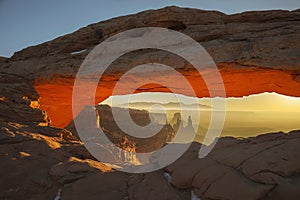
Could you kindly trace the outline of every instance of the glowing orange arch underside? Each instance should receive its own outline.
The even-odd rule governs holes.
[[[274,92],[291,96],[300,97],[300,83],[294,80],[292,76],[287,72],[276,70],[258,68],[248,69],[228,68],[224,68],[220,70],[220,72],[223,79],[227,97],[238,97],[265,92]],[[74,79],[70,78],[56,78],[50,82],[42,81],[36,82],[34,86],[40,96],[41,109],[46,110],[51,120],[52,125],[63,128],[69,124],[73,119],[72,110],[72,94]],[[194,89],[197,97],[210,97],[206,86],[204,82],[196,71],[184,71],[184,74]],[[114,84],[115,84],[119,77],[109,76],[104,76],[100,86],[97,90],[95,97],[97,103],[101,102],[107,98],[112,94]],[[136,93],[143,92],[169,92],[169,89],[149,84],[135,91]],[[176,83],[177,79],[170,74],[166,75],[162,75],[162,79],[169,81],[173,81]],[[185,88],[181,88],[178,93],[191,96]],[[131,81],[125,84],[124,90],[122,90],[122,94],[127,94],[126,88],[130,87]],[[88,88],[93,82],[87,81],[83,83],[82,87]],[[93,105],[93,101],[86,102],[86,105]]]

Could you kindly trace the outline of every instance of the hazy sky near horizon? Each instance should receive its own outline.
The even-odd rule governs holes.
[[[0,0],[0,25],[1,29],[0,46],[0,56],[10,57],[13,53],[26,47],[42,43],[68,33],[75,31],[80,28],[90,24],[114,17],[130,14],[149,9],[156,9],[171,5],[209,10],[217,10],[229,14],[254,10],[260,10],[279,9],[292,10],[300,8],[300,0],[254,0],[250,1],[230,0],[212,0],[208,1],[192,0],[153,0],[149,1],[133,0],[111,0],[107,1],[101,0],[87,0],[83,1],[69,0],[28,0],[24,1],[14,0]]]
[[[300,112],[300,98],[287,96],[273,92],[271,93],[265,92],[258,94],[253,94],[248,96],[240,97],[230,97],[226,98],[226,111],[250,111],[289,112]],[[149,103],[154,104],[166,104],[172,102],[178,103],[180,102],[187,105],[190,104],[197,104],[206,105],[210,107],[213,106],[210,98],[203,98],[191,97],[179,94],[156,92],[145,92],[147,93],[131,94],[127,95],[111,96],[99,104],[107,104],[111,106],[122,107],[131,103],[134,107],[134,102],[145,102]],[[218,111],[219,109],[223,110],[224,107],[219,108],[215,107]],[[141,108],[144,109],[148,109],[149,104],[148,103],[147,108]],[[218,105],[224,105],[222,104],[215,104]],[[178,110],[180,107],[178,104]],[[195,109],[199,109],[196,106]]]

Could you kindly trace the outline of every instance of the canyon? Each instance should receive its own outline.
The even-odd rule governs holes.
[[[288,11],[281,10],[252,12],[228,15],[219,12],[175,7],[167,7],[162,9],[145,11],[140,13],[116,18],[90,25],[74,32],[36,46],[29,47],[17,52],[10,58],[0,58],[0,145],[1,169],[0,198],[5,199],[122,199],[190,199],[192,190],[200,199],[296,199],[300,195],[298,189],[300,185],[300,162],[299,153],[300,131],[293,131],[286,133],[272,133],[245,139],[227,137],[221,138],[210,154],[201,160],[197,156],[201,144],[193,143],[187,152],[177,161],[164,169],[145,174],[132,174],[119,172],[94,159],[74,132],[64,129],[73,121],[72,108],[72,92],[76,74],[83,60],[94,47],[111,36],[129,29],[150,26],[167,28],[181,32],[189,36],[201,44],[213,58],[220,71],[228,97],[238,97],[265,92],[274,92],[291,96],[300,97],[300,16],[300,10]],[[98,84],[95,101],[86,102],[86,106],[95,106],[94,102],[99,103],[112,95],[113,88],[123,73],[138,65],[148,62],[162,63],[173,67],[187,78],[195,91],[197,97],[208,97],[209,93],[204,82],[196,71],[183,59],[163,51],[147,49],[125,54],[110,66]],[[135,92],[169,92],[168,88],[157,85],[146,85]],[[160,79],[176,83],[176,76],[162,74]],[[132,83],[128,80],[121,94],[126,94]],[[81,86],[86,89],[92,82],[87,81]],[[192,95],[183,88],[178,93]],[[169,181],[163,176],[166,172],[172,177]]]

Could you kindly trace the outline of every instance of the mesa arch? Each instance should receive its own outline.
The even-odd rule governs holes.
[[[17,52],[10,58],[0,60],[0,74],[2,79],[20,83],[33,84],[40,97],[40,108],[48,112],[53,126],[64,127],[72,118],[71,100],[72,96],[72,89],[75,75],[82,62],[89,52],[97,45],[111,36],[126,30],[134,28],[154,26],[167,28],[182,32],[201,44],[209,53],[219,68],[223,78],[227,96],[241,96],[264,92],[273,92],[293,96],[300,96],[299,82],[300,78],[300,44],[296,41],[300,41],[300,10],[290,11],[274,11],[248,12],[230,15],[214,11],[207,11],[174,7],[167,7],[162,9],[142,12],[135,14],[116,18],[89,25],[74,32],[36,46],[29,47]],[[105,77],[103,92],[96,94],[98,103],[110,96],[112,86],[118,78],[118,70],[122,70],[124,66],[116,64],[110,74]],[[192,82],[198,97],[208,96],[206,91],[201,86],[201,82],[194,72],[182,65],[181,71]],[[171,65],[175,63],[180,67],[181,62],[168,56],[161,56],[156,59],[156,63],[163,63],[159,61],[168,60],[163,64]],[[126,59],[133,61],[135,65],[141,64],[139,59],[143,59],[143,55],[135,57],[130,56]],[[138,91],[164,91],[164,88],[150,88]],[[150,51],[149,57],[153,57]],[[185,90],[180,92],[185,94]]]

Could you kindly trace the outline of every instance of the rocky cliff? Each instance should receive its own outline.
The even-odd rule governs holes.
[[[132,28],[150,26],[165,27],[185,33],[203,45],[214,59],[220,70],[228,96],[240,96],[267,91],[271,91],[300,97],[300,44],[300,11],[273,11],[251,12],[229,15],[218,12],[172,7],[162,9],[147,11],[90,25],[75,32],[36,46],[30,47],[16,53],[10,58],[0,58],[0,120],[1,170],[0,199],[52,199],[60,197],[66,199],[190,199],[190,190],[203,199],[298,199],[300,182],[299,143],[300,133],[296,131],[286,134],[278,133],[247,139],[222,138],[208,157],[199,160],[196,155],[200,144],[194,144],[180,160],[163,170],[147,174],[128,174],[117,172],[97,161],[86,151],[81,142],[68,131],[62,128],[72,120],[71,105],[72,87],[76,73],[85,56],[100,42],[117,33]],[[120,72],[126,71],[128,67],[143,63],[142,58],[147,55],[153,61],[172,65],[187,76],[199,91],[197,97],[207,96],[207,92],[201,93],[201,84],[193,71],[180,58],[158,54],[154,51],[140,51],[128,55],[113,64],[103,79],[105,92],[97,93],[96,99],[100,102],[111,94],[111,87],[118,80]],[[165,89],[158,87],[147,87],[140,91],[160,91]],[[169,184],[164,175],[167,171],[172,178]]]

